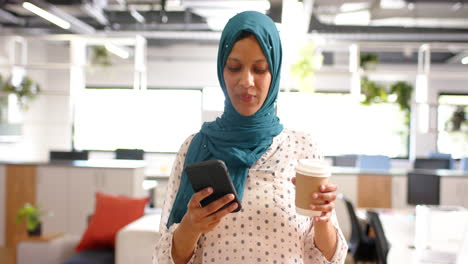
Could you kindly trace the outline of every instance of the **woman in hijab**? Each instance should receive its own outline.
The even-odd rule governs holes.
[[[312,218],[296,214],[294,204],[294,167],[298,159],[307,158],[324,159],[316,144],[309,135],[284,129],[275,113],[275,105],[278,94],[282,53],[280,37],[273,21],[262,13],[247,11],[232,17],[224,28],[219,45],[217,69],[220,84],[225,96],[225,105],[223,115],[214,121],[204,124],[199,132],[186,140],[179,151],[171,173],[160,225],[161,238],[155,249],[152,263],[343,263],[347,250],[347,244],[338,225],[334,211],[336,185],[331,183],[321,186],[320,192],[314,194],[314,198],[325,201],[324,205],[315,206],[314,210],[322,211],[321,216]],[[234,196],[229,194],[204,207],[200,207],[200,202],[214,191],[210,188],[194,193],[183,169],[189,164],[212,159],[224,160],[242,204],[240,212],[231,214],[238,206],[235,202],[219,211],[222,207],[232,201]]]

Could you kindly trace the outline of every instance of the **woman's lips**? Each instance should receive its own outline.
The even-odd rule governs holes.
[[[242,95],[240,95],[240,99],[245,102],[252,102],[255,96],[254,95],[244,94]]]

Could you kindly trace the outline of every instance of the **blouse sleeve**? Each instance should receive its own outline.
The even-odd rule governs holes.
[[[170,264],[174,263],[171,252],[172,248],[173,234],[179,224],[172,224],[169,229],[166,226],[181,180],[181,176],[186,154],[191,141],[194,135],[192,135],[184,142],[179,151],[173,165],[167,188],[167,191],[163,207],[159,230],[161,236],[154,249],[152,264]],[[192,257],[188,263],[192,263],[195,255],[194,253]],[[195,250],[197,250],[197,246]]]
[[[337,238],[337,246],[333,258],[329,261],[325,258],[320,250],[316,246],[314,240],[314,230],[312,224],[309,232],[304,241],[304,263],[320,263],[333,264],[344,263],[347,253],[348,248],[346,240],[339,226],[335,210],[332,211],[331,221],[335,229]],[[307,156],[300,158],[314,158],[324,160],[323,151],[318,141],[315,137],[309,134],[306,134],[302,136],[303,141],[302,144],[307,149],[306,153],[308,153]]]
[[[307,264],[317,263],[332,264],[337,264],[344,263],[347,253],[348,246],[343,234],[339,227],[335,211],[333,211],[332,215],[331,220],[336,232],[337,239],[337,243],[336,250],[331,260],[329,261],[325,258],[320,250],[316,246],[314,240],[314,230],[312,226],[309,232],[305,239],[304,251],[304,263]]]

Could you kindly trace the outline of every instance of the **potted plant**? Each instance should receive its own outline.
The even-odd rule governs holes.
[[[40,236],[41,234],[41,216],[45,214],[45,211],[41,210],[40,207],[35,207],[32,205],[28,203],[26,203],[23,207],[18,210],[17,221],[17,222],[21,222],[24,218],[26,223],[26,228],[29,236]]]

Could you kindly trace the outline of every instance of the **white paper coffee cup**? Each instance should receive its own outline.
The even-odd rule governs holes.
[[[329,165],[323,161],[315,159],[300,159],[296,167],[296,200],[295,198],[296,212],[299,214],[306,216],[320,216],[322,212],[310,209],[310,204],[323,204],[323,201],[316,200],[312,198],[312,194],[316,192],[320,192],[320,186],[325,183],[327,183],[330,176],[331,175]]]

